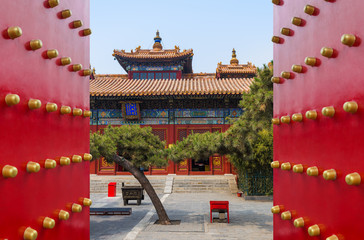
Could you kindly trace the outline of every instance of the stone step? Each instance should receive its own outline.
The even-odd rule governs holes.
[[[152,176],[147,176],[147,177],[158,194],[159,193],[171,193],[176,192],[180,193],[184,192],[186,193],[209,192],[227,192],[236,193],[238,190],[235,177],[234,175],[214,176],[210,175],[202,176],[171,175],[163,176],[154,175]],[[108,182],[117,182],[117,194],[121,193],[121,185],[123,182],[126,186],[135,185],[140,186],[139,182],[132,176],[103,176],[91,175],[90,180],[90,189],[91,193],[107,193],[108,187]]]

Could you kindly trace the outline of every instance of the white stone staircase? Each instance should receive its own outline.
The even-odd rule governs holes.
[[[231,174],[221,175],[192,175],[187,176],[183,175],[176,175],[173,174],[169,175],[146,175],[157,193],[187,193],[210,192],[227,192],[234,193],[238,192],[236,180],[236,176]],[[132,176],[128,175],[109,176],[91,175],[90,178],[90,193],[107,193],[108,189],[108,182],[117,182],[117,194],[121,194],[121,187],[123,182],[127,186],[140,186],[139,182]]]

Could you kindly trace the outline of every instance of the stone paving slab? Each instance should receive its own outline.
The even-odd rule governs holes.
[[[202,215],[198,215],[191,214],[187,215],[183,215],[177,216],[175,214],[171,220],[181,220],[181,223],[178,225],[173,225],[169,226],[163,225],[154,224],[154,219],[156,218],[152,218],[152,220],[143,232],[205,232],[204,225],[204,216]]]
[[[139,230],[136,235],[135,239],[140,240],[192,240],[196,239],[209,240],[232,240],[236,239],[253,240],[269,240],[273,239],[273,222],[270,210],[273,202],[247,201],[238,197],[234,194],[226,193],[172,193],[165,200],[164,205],[171,220],[181,220],[181,225],[164,226],[152,224],[157,220],[156,212],[152,212],[153,216]],[[91,216],[91,239],[120,240],[124,238],[144,217],[153,207],[147,194],[141,206],[131,205],[133,213],[129,216]],[[225,201],[226,200],[230,202],[230,223],[210,223],[209,206],[209,200]],[[94,201],[93,207],[99,207],[110,206],[123,207],[122,199],[119,196],[110,200],[106,196],[106,194],[92,194],[90,198]]]

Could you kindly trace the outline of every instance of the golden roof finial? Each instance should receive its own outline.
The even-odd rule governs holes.
[[[233,47],[232,54],[232,58],[230,62],[231,65],[238,65],[239,63],[238,59],[236,57],[236,51]]]
[[[163,49],[163,48],[161,44],[161,40],[163,39],[159,36],[159,30],[157,30],[156,35],[156,37],[154,39],[155,42],[153,46],[153,50],[159,51]]]

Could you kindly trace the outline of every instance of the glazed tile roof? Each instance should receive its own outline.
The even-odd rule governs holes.
[[[218,79],[214,78],[208,79],[203,78],[199,79],[179,79],[155,80],[127,79],[123,77],[115,75],[96,75],[94,80],[90,80],[90,96],[155,96],[178,95],[201,95],[240,94],[249,91],[249,87],[253,80],[253,78],[232,78]]]
[[[114,50],[113,56],[118,56],[125,59],[169,59],[182,58],[190,56],[193,56],[193,51],[192,49],[180,51],[178,47],[174,48],[176,49],[158,50],[143,49],[137,48],[136,47],[135,51],[127,52],[124,50]]]
[[[247,64],[231,65],[233,64],[226,65],[220,64],[222,63],[217,64],[216,72],[219,73],[251,73],[256,74],[257,72],[257,67],[251,64],[253,63],[249,62]]]

